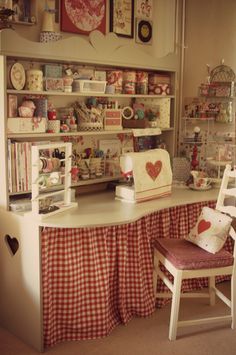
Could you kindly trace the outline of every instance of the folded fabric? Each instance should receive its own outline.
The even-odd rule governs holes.
[[[191,242],[197,245],[201,248],[209,252],[214,254],[221,250],[227,238],[231,224],[232,218],[216,210],[212,209],[208,207],[203,207],[202,211],[200,215],[194,228],[190,231],[189,235],[185,237],[186,240]]]

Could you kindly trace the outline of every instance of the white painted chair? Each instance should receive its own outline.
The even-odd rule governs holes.
[[[154,263],[153,282],[155,298],[172,298],[171,312],[169,330],[169,340],[175,340],[177,335],[177,328],[187,326],[220,322],[226,322],[231,323],[231,328],[235,330],[236,324],[236,278],[235,271],[236,248],[234,248],[234,253],[232,254],[223,249],[215,254],[209,253],[195,245],[183,239],[164,238],[158,240],[155,247],[154,254]],[[180,301],[180,297],[209,297],[211,307],[215,304],[215,296],[218,296],[231,310],[230,314],[199,319],[178,321]],[[236,192],[236,188],[228,188],[228,182],[234,178],[236,183],[236,170],[231,171],[231,167],[229,164],[225,169],[215,209],[228,214],[232,217],[236,217],[236,210],[235,203],[226,206],[226,199],[231,196],[235,202]],[[207,277],[209,286],[206,292],[193,292],[181,293],[181,285],[183,279],[199,278],[200,277]],[[215,286],[215,277],[221,275],[231,275],[231,299],[229,299]],[[157,277],[162,279],[165,285],[169,288],[171,292],[157,293]],[[161,262],[174,278],[173,284],[163,272],[160,267]],[[236,233],[231,225],[229,234],[236,242]],[[191,262],[187,256],[192,253]],[[199,262],[201,258],[201,269]]]

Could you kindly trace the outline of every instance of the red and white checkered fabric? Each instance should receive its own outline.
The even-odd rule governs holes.
[[[43,300],[44,342],[45,347],[51,346],[61,341],[99,338],[108,335],[117,324],[126,323],[134,316],[148,316],[155,310],[152,276],[154,239],[167,237],[182,238],[194,225],[203,206],[215,207],[215,201],[203,203],[198,203],[161,210],[146,216],[135,222],[127,224],[107,227],[79,228],[44,228],[42,235],[42,266]],[[188,290],[206,285],[205,280],[189,280],[184,287]],[[160,283],[160,289],[165,288]],[[159,302],[159,306],[165,304]]]

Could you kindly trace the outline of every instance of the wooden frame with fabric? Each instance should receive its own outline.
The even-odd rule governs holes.
[[[220,322],[227,322],[231,323],[231,328],[235,330],[236,324],[236,283],[235,268],[236,248],[234,248],[233,256],[230,252],[222,249],[215,254],[210,253],[191,243],[183,239],[172,239],[159,239],[155,245],[154,256],[154,264],[153,281],[155,298],[170,298],[172,294],[172,300],[169,331],[169,340],[175,340],[177,335],[177,328],[187,326]],[[180,301],[180,297],[205,297],[209,298],[211,307],[215,304],[215,296],[218,296],[231,310],[230,314],[219,316],[198,319],[178,321]],[[229,164],[225,169],[216,205],[216,209],[221,212],[226,213],[232,217],[236,218],[235,196],[236,198],[236,188],[228,188],[228,182],[234,178],[236,182],[236,169],[232,170]],[[200,278],[201,277],[207,277],[209,286],[207,292],[181,293],[181,284],[184,279]],[[221,275],[231,275],[231,299],[229,299],[215,286],[215,278]],[[162,280],[172,293],[168,292],[162,293],[157,293],[157,280],[158,276]],[[234,245],[236,241],[236,232],[231,225],[229,234],[234,240]],[[163,271],[161,263],[173,277],[173,284]]]

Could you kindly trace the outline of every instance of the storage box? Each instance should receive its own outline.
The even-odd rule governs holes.
[[[73,84],[73,90],[77,92],[86,93],[90,93],[101,94],[105,93],[106,85],[106,81],[87,80],[75,80]]]
[[[46,128],[47,120],[46,118],[40,118],[36,117],[30,118],[14,117],[16,118],[8,118],[7,123],[7,127],[8,133],[42,133],[46,132]]]
[[[107,130],[118,130],[122,129],[122,110],[118,109],[107,109],[105,110],[104,125],[104,129]]]
[[[148,83],[148,94],[153,95],[170,95],[171,87],[171,79],[169,75],[165,74],[157,73],[159,74],[149,74]]]
[[[96,71],[95,69],[94,75],[94,79],[98,81],[106,81],[106,71],[102,71],[98,70]]]
[[[45,90],[48,91],[64,91],[64,86],[63,79],[61,78],[46,78],[45,81]]]
[[[62,65],[45,64],[43,67],[43,69],[44,77],[49,78],[62,78]]]
[[[40,98],[32,98],[32,100],[36,106],[34,114],[37,117],[47,117],[48,105],[48,99],[43,97],[38,97]]]
[[[131,118],[133,119],[124,119],[122,120],[122,124],[123,128],[145,128],[149,127],[149,122],[147,118],[141,119],[135,119]]]
[[[17,116],[17,112],[18,102],[17,95],[10,95],[12,94],[8,95],[8,117],[15,117]]]

